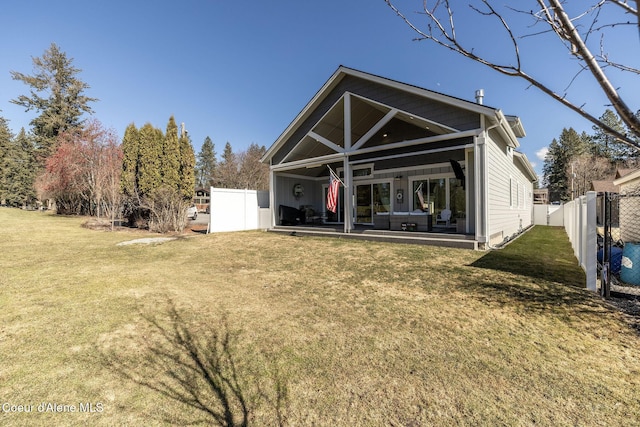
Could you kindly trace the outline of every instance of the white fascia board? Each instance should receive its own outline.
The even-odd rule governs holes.
[[[526,137],[526,132],[522,123],[519,117],[517,116],[509,115],[505,115],[506,118],[515,134],[518,138]]]
[[[263,163],[270,159],[273,155],[304,120],[313,110],[316,105],[339,83],[343,76],[343,68],[341,65],[316,93],[299,114],[294,119],[265,153],[261,160]]]
[[[535,171],[530,162],[525,154],[520,152],[514,151],[514,158],[517,158],[524,167],[528,173],[533,182],[537,181],[538,177]]]
[[[624,184],[628,182],[636,179],[640,179],[640,169],[637,170],[619,178],[613,181],[613,184],[617,186]]]
[[[345,153],[338,153],[307,159],[299,160],[271,166],[270,169],[276,171],[288,170],[293,169],[315,165],[319,166],[325,164],[332,163],[336,161],[341,161],[345,157]]]
[[[518,140],[515,134],[508,121],[500,109],[494,110],[495,114],[493,118],[498,125],[498,130],[500,134],[504,137],[508,145],[514,148],[518,148],[520,145]]]

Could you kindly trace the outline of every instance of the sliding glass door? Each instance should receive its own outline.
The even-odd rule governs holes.
[[[465,191],[458,179],[449,177],[445,178],[436,178],[438,177],[413,181],[413,208],[427,210],[433,215],[434,221],[443,210],[447,209],[451,211],[451,216],[449,222],[450,226],[456,224],[458,220],[464,221],[466,217],[466,210]]]
[[[390,212],[391,208],[391,182],[380,182],[378,183],[355,183],[354,223],[363,224],[373,224],[373,216],[379,212],[383,213]],[[344,202],[344,187],[340,186],[337,211],[336,213],[326,211],[326,223],[340,223],[344,222],[343,210]],[[326,206],[328,189],[328,185],[323,185],[323,199]]]
[[[391,208],[391,182],[380,182],[378,183],[364,183],[356,185],[356,191],[355,223],[364,224],[373,224],[373,215],[380,213],[389,212]]]

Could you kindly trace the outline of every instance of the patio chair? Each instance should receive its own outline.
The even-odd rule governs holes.
[[[445,226],[449,226],[451,217],[451,210],[447,209],[443,209],[437,216],[435,222],[437,226],[440,223],[444,223]]]

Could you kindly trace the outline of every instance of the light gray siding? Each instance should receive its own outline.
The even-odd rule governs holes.
[[[506,238],[515,234],[532,224],[532,196],[533,186],[527,177],[515,163],[512,155],[497,134],[491,133],[487,143],[488,156],[488,205],[489,209],[488,226],[488,234],[491,244],[496,244],[501,242]]]

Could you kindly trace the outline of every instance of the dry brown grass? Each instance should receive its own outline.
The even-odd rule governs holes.
[[[234,398],[233,387],[227,389],[227,406],[235,423],[242,420],[241,401],[245,401],[250,425],[635,425],[640,417],[640,339],[623,317],[596,296],[579,287],[583,280],[560,229],[537,228],[501,251],[486,253],[409,245],[286,236],[260,232],[229,233],[185,238],[158,245],[115,246],[121,241],[146,236],[142,233],[100,232],[83,229],[79,219],[0,209],[0,290],[0,401],[17,404],[101,402],[102,413],[0,413],[0,423],[10,425],[163,425],[213,419],[212,414],[186,403],[196,394],[212,412],[224,409],[211,376],[233,377],[241,398]],[[209,366],[201,372],[193,368],[199,359]]]

